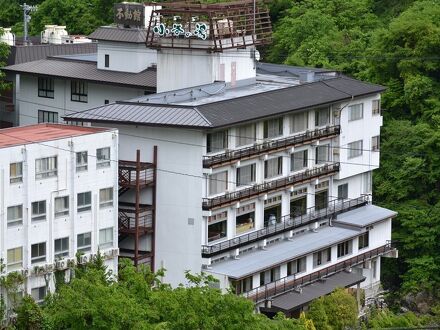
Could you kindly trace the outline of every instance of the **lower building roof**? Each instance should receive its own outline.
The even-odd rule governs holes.
[[[115,26],[103,26],[98,28],[88,36],[91,39],[105,41],[142,44],[146,43],[147,39],[147,29],[143,28],[126,28]]]
[[[396,216],[397,212],[384,208],[375,205],[369,204],[369,205],[346,212],[339,214],[335,220],[333,220],[333,224],[339,224],[352,226],[362,228],[368,226],[386,219],[392,218]]]

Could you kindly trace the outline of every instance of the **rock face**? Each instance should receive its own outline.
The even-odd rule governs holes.
[[[406,309],[406,307],[410,310],[417,313],[425,314],[429,312],[434,303],[434,300],[431,294],[427,293],[426,291],[422,291],[415,294],[414,293],[410,293],[405,296],[403,300],[406,306],[401,307]]]

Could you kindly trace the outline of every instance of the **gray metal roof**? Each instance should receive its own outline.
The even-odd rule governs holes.
[[[203,116],[194,108],[181,106],[181,107],[162,105],[140,105],[119,103],[115,103],[105,106],[99,107],[89,110],[68,115],[69,118],[86,119],[92,121],[102,121],[123,123],[140,125],[145,121],[150,125],[173,126],[196,127],[209,127],[209,124]]]
[[[97,40],[118,42],[131,43],[145,43],[147,35],[147,30],[138,28],[124,28],[109,26],[105,27],[100,27],[88,36],[91,39]]]
[[[65,55],[70,54],[75,54],[96,53],[97,49],[97,43],[82,43],[80,44],[63,44],[59,45],[51,44],[44,44],[24,46],[12,46],[10,49],[10,53],[7,60],[7,65],[21,64],[22,63],[40,60],[40,59],[44,59],[49,56]]]
[[[343,271],[328,277],[324,280],[315,282],[312,284],[302,287],[302,291],[301,293],[294,291],[289,292],[274,298],[272,305],[272,309],[287,311],[291,311],[309,303],[313,300],[320,297],[331,293],[337,288],[347,288],[364,281],[366,277],[357,273]]]
[[[267,250],[259,250],[241,255],[239,260],[232,259],[212,265],[210,272],[226,275],[231,278],[238,279],[251,275],[301,256],[309,254],[313,252],[333,245],[340,242],[359,235],[360,231],[350,229],[335,227],[324,227],[314,232],[310,232],[294,238],[290,241],[286,240],[279,243],[275,243],[267,247]]]
[[[178,109],[185,105],[191,105],[205,118],[209,125],[204,124],[200,127],[223,127],[282,114],[346,100],[350,100],[355,97],[382,92],[385,87],[367,83],[341,76],[341,77],[300,85],[281,88],[264,92],[255,92],[250,95],[229,98],[214,102],[208,102],[212,100],[218,100],[220,94],[214,94],[194,102],[183,101],[168,105],[170,109]],[[66,117],[73,120],[94,121],[120,121],[125,122],[124,118],[106,118],[98,119],[94,114],[95,110],[91,109],[82,113],[81,118],[74,114]],[[157,124],[152,116],[151,120],[148,116],[153,114],[149,112],[150,106],[159,106],[155,101],[155,94],[147,97],[152,99],[151,103],[142,103],[148,115],[142,117],[142,121],[138,123],[144,125]],[[141,103],[137,100],[130,103],[138,107]],[[130,105],[129,101],[124,103]]]
[[[51,58],[8,66],[2,69],[7,72],[23,73],[34,75],[47,76],[69,79],[77,79],[104,84],[110,84],[128,87],[132,87],[148,89],[152,89],[156,87],[156,71],[152,69],[147,69],[139,73],[130,73],[106,70],[98,70],[95,62]]]
[[[343,213],[338,215],[336,219],[332,222],[335,224],[340,224],[353,226],[357,227],[362,228],[367,226],[396,216],[397,212],[392,211],[388,209],[373,205],[370,204],[366,206]]]

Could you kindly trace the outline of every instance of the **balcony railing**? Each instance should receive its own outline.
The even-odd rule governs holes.
[[[347,200],[334,200],[329,202],[326,208],[319,209],[315,207],[311,207],[307,209],[305,214],[301,215],[296,215],[292,214],[281,217],[280,222],[248,234],[236,237],[232,239],[215,244],[202,246],[202,257],[208,258],[230,250],[238,248],[287,231],[315,222],[321,219],[329,218],[348,211],[368,204],[369,200],[368,196],[362,196],[358,198]]]
[[[228,151],[221,154],[210,156],[204,156],[203,163],[203,167],[206,168],[218,166],[223,164],[246,159],[253,157],[257,155],[284,149],[291,147],[313,142],[313,141],[325,138],[336,136],[340,134],[340,125],[336,125],[320,129],[317,129],[293,136],[282,139],[270,141],[244,148],[241,149]]]
[[[135,216],[136,212],[136,207],[134,203],[119,202],[118,214],[119,224],[119,232],[124,233],[132,233],[136,231],[136,220]],[[143,204],[139,204],[139,231],[144,232],[152,229],[152,220],[153,214],[151,205]]]
[[[252,186],[252,187],[229,193],[213,198],[204,198],[202,204],[203,210],[208,210],[217,207],[228,205],[244,199],[250,198],[292,185],[302,183],[324,176],[330,175],[339,171],[340,165],[339,163],[335,163],[331,164],[328,164],[286,177]]]
[[[136,174],[137,166],[135,161],[128,161],[120,160],[118,170],[119,168],[119,197],[126,191],[130,188],[136,188]],[[153,184],[154,180],[154,173],[155,169],[152,163],[144,163],[140,163],[139,175],[139,179],[140,187],[142,188],[147,186]]]
[[[274,297],[281,294],[291,291],[298,287],[311,283],[330,275],[337,273],[346,269],[357,265],[373,258],[387,253],[394,249],[390,242],[387,244],[356,256],[307,275],[303,275],[299,274],[286,277],[279,280],[256,288],[243,294],[243,296],[254,301],[254,302],[258,303]]]

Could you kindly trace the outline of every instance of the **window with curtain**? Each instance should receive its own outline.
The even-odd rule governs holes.
[[[272,138],[277,137],[283,135],[283,118],[281,117],[264,121],[264,138]]]
[[[113,247],[113,227],[108,228],[102,229],[99,232],[99,245],[100,249],[103,249]]]
[[[330,116],[329,112],[330,112],[328,107],[324,107],[326,108],[322,108],[315,110],[315,126],[318,127],[325,126],[329,124],[330,122]]]
[[[360,104],[356,104],[349,106],[348,110],[349,116],[349,121],[353,121],[362,119],[363,117],[363,103],[358,103]]]
[[[295,152],[291,154],[291,171],[298,171],[308,167],[308,151],[304,150],[302,151]]]
[[[112,206],[113,204],[113,188],[103,188],[105,189],[100,189],[99,196],[99,198],[100,208]]]
[[[363,141],[361,140],[353,142],[347,144],[348,151],[348,157],[349,159],[357,157],[362,155],[363,153]]]
[[[290,117],[290,132],[292,133],[296,133],[301,132],[307,130],[308,126],[308,114],[307,112],[303,112],[301,113],[295,114]]]
[[[229,131],[225,130],[223,131],[219,131],[207,134],[207,153],[218,152],[223,150],[227,148],[228,144],[227,145],[228,136],[227,132]]]
[[[306,271],[306,257],[304,257],[288,262],[287,267],[287,274],[288,276],[304,272]]]
[[[264,164],[265,168],[264,167],[265,179],[266,179],[278,176],[282,174],[282,156],[279,157],[266,160]]]
[[[209,195],[213,195],[221,193],[223,193],[227,190],[228,184],[228,174],[227,170],[222,172],[216,173],[210,175],[209,178]]]
[[[343,257],[352,253],[352,240],[348,240],[337,245],[337,257],[339,258]]]
[[[381,111],[381,106],[380,99],[376,99],[378,100],[373,100],[372,103],[372,115],[380,115]]]
[[[331,261],[331,247],[324,249],[314,253],[313,256],[313,266],[314,268],[327,263]]]
[[[237,186],[240,186],[255,183],[256,179],[256,164],[252,164],[248,165],[237,168],[237,183],[236,181]]]
[[[365,248],[369,246],[369,231],[366,231],[366,232],[359,236],[358,241],[358,248],[359,250]]]
[[[326,163],[326,162],[330,161],[330,145],[323,145],[321,146],[317,146],[315,150],[315,163],[318,164]]]
[[[256,125],[254,124],[247,124],[249,125],[244,125],[237,127],[236,145],[237,147],[245,145],[253,144],[256,140]]]
[[[88,86],[87,82],[83,81],[71,81],[71,101],[76,102],[88,103]]]

